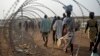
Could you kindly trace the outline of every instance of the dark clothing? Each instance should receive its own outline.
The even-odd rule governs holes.
[[[26,20],[24,24],[25,30],[26,31],[28,31],[28,26],[29,26],[27,21]]]
[[[66,35],[67,33],[67,27],[65,23],[63,26],[62,32],[62,36]]]
[[[19,25],[20,30],[21,29],[22,23],[20,21]]]
[[[90,46],[89,51],[91,51],[93,46],[94,46],[94,42],[90,42]]]
[[[43,41],[45,42],[44,46],[47,46],[48,40],[48,32],[42,32]]]
[[[62,17],[61,21],[62,20],[63,21],[65,17]]]
[[[56,35],[56,31],[54,29],[53,31],[53,44],[57,42],[57,39],[55,35]]]
[[[94,51],[94,53],[97,52],[97,48],[100,42],[100,31],[98,37],[98,38],[94,47],[93,53]]]
[[[53,19],[52,23],[51,28],[53,31],[53,26],[55,22],[57,19],[55,19],[57,18]]]
[[[53,28],[53,26],[55,22],[57,19],[55,17],[52,22],[51,28],[53,31],[53,45],[57,40],[56,41],[57,38],[55,37],[56,33],[56,32]]]

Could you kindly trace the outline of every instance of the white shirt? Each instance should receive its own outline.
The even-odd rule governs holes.
[[[56,34],[57,38],[60,38],[62,35],[62,31],[63,25],[62,24],[62,20],[56,20],[55,25]]]

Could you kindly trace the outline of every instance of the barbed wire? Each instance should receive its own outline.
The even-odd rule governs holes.
[[[100,7],[100,3],[99,0],[96,0],[99,5]]]

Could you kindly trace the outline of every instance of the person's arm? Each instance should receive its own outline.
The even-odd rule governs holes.
[[[89,24],[88,21],[85,29],[85,34],[88,28]]]

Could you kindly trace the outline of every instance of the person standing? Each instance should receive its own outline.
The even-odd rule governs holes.
[[[50,33],[51,27],[51,22],[47,17],[47,15],[45,15],[44,18],[40,23],[40,30],[42,34],[43,39],[44,43],[45,41],[44,46],[47,47],[48,39],[48,34]]]
[[[57,41],[56,35],[55,37],[56,32],[54,24],[56,22],[57,18],[56,15],[53,20],[51,28],[52,28],[53,34],[53,43],[54,45]]]
[[[89,34],[90,42],[90,46],[89,51],[91,51],[94,45],[95,41],[96,38],[95,38],[97,34],[98,30],[98,27],[97,22],[94,18],[94,12],[90,12],[89,16],[90,20],[87,21],[87,24],[85,30],[85,34],[87,30],[89,27]]]
[[[29,26],[27,21],[24,22],[25,31],[28,31],[28,26]]]
[[[62,36],[64,36],[67,32],[66,24],[62,23],[64,24],[63,27],[62,32]],[[62,21],[63,21],[65,17],[66,19],[66,14],[64,12],[63,14]]]
[[[66,53],[67,51],[67,49],[69,45],[71,49],[70,48],[71,52],[72,56],[73,56],[73,45],[75,38],[75,24],[74,26],[75,22],[74,18],[71,17],[72,5],[69,5],[65,7],[65,12],[66,10],[67,17],[65,17],[63,21],[63,25],[66,25],[67,27],[68,40],[68,44],[67,42],[68,46],[67,45],[65,49],[66,49]]]
[[[62,27],[63,29],[62,21],[60,17],[61,16],[58,16],[56,22],[54,23],[56,32],[56,37],[58,40],[61,36],[62,38]]]

